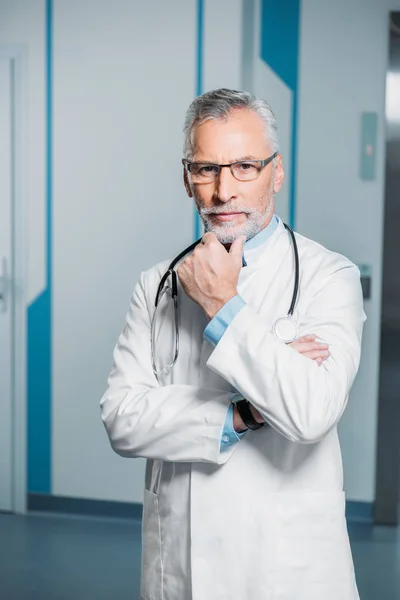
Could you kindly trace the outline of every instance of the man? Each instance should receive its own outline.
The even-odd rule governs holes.
[[[359,363],[362,328],[365,319],[358,268],[347,260],[296,233],[300,264],[300,293],[292,316],[299,326],[298,340],[290,345],[273,334],[275,320],[286,316],[292,299],[295,274],[294,245],[282,222],[274,214],[274,194],[280,190],[284,175],[275,120],[268,104],[244,92],[223,89],[204,94],[193,102],[186,115],[184,153],[184,183],[189,197],[193,197],[206,229],[202,242],[176,266],[179,283],[179,354],[174,368],[156,376],[152,367],[151,326],[158,285],[169,263],[163,263],[142,274],[134,292],[125,327],[114,352],[114,365],[102,403],[102,417],[114,451],[125,457],[147,457],[143,520],[142,599],[147,600],[357,600],[358,596],[345,520],[341,455],[336,426],[344,410]],[[174,355],[174,314],[166,306],[156,334],[154,363],[166,365]]]

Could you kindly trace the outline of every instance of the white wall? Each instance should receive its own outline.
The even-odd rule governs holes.
[[[162,0],[140,3],[124,0],[114,3],[104,0],[68,1],[56,0],[54,12],[54,272],[53,351],[54,366],[52,479],[54,494],[120,500],[142,500],[143,462],[122,460],[111,451],[99,418],[99,403],[111,365],[112,349],[120,332],[133,288],[141,271],[192,242],[193,207],[181,183],[181,133],[183,112],[195,94],[195,43],[196,33],[195,2],[182,0],[166,3]]]
[[[197,75],[197,0],[149,0],[145,3],[128,0],[54,0],[53,310],[52,493],[79,497],[141,501],[143,462],[123,460],[112,453],[99,419],[99,402],[111,364],[112,349],[122,326],[132,289],[141,269],[176,253],[193,239],[193,209],[181,186],[181,130],[185,109],[195,94]],[[367,316],[362,363],[346,414],[340,427],[346,473],[346,485],[349,499],[370,501],[374,498],[383,210],[384,124],[384,97],[388,36],[388,10],[400,8],[400,0],[355,0],[351,1],[301,0],[300,75],[296,213],[298,230],[358,262],[373,265],[373,298],[366,303]],[[28,232],[29,301],[33,300],[45,285],[45,29],[44,0],[0,0],[0,43],[24,43],[29,53],[29,175]],[[242,87],[242,0],[204,0],[203,91],[219,86]],[[288,217],[291,133],[289,123],[291,96],[273,72],[259,60],[259,26],[255,22],[253,87],[271,103],[280,123],[282,147],[288,172],[287,189],[281,192],[277,207],[283,219]],[[365,183],[359,179],[360,112],[377,111],[379,118],[378,168],[375,182]],[[259,1],[254,2],[257,20]]]
[[[385,128],[385,80],[388,52],[388,18],[389,4],[381,0],[336,0],[302,0],[300,67],[300,94],[297,177],[297,229],[302,233],[319,241],[323,244],[346,255],[357,264],[367,263],[373,267],[372,298],[364,303],[368,319],[365,329],[361,367],[345,415],[339,427],[344,459],[346,487],[350,499],[368,501],[374,500],[380,326],[381,276],[384,194]],[[377,112],[379,120],[379,137],[377,151],[377,174],[375,182],[364,182],[359,175],[360,153],[360,121],[363,110]]]
[[[193,241],[193,206],[183,187],[180,161],[184,112],[196,93],[197,15],[195,1],[177,0],[167,3],[162,0],[140,3],[124,0],[111,4],[104,0],[69,1],[57,0],[54,4],[54,161],[53,336],[54,350],[52,482],[54,494],[81,497],[141,501],[143,485],[143,461],[126,461],[112,453],[99,421],[99,402],[111,364],[112,349],[120,332],[134,285],[141,271],[162,259],[176,254]],[[228,40],[229,30],[224,33],[217,27],[210,1],[206,2],[204,14],[204,88],[218,85],[216,69],[223,71],[220,48]],[[234,46],[222,85],[240,86],[241,44]],[[240,34],[241,2],[220,3],[219,10],[228,8],[233,31]]]
[[[235,89],[241,89],[242,83],[242,0],[205,0],[204,5],[203,71],[202,82],[202,92],[224,87]]]
[[[124,461],[111,453],[98,423],[98,402],[110,364],[111,350],[120,329],[131,290],[140,270],[184,247],[192,238],[192,208],[181,187],[179,166],[182,118],[196,88],[197,15],[195,2],[177,1],[167,5],[160,0],[145,5],[119,0],[118,11],[107,2],[56,0],[54,12],[54,289],[53,482],[54,494],[125,500],[141,498],[143,462]],[[380,2],[303,0],[301,13],[299,119],[296,210],[298,230],[357,262],[373,265],[373,297],[366,305],[367,314],[362,365],[340,430],[343,449],[348,497],[354,500],[374,500],[381,271],[384,139],[383,135],[384,87],[387,51],[387,10]],[[203,90],[219,86],[241,87],[241,1],[204,3]],[[277,207],[283,218],[288,218],[291,140],[291,92],[259,57],[259,26],[255,26],[254,90],[269,100],[278,118],[287,174],[286,186],[279,195]],[[379,112],[380,133],[377,180],[367,184],[359,179],[360,114],[365,110]],[[160,161],[156,178],[153,169],[154,161]],[[168,221],[168,236],[163,235]]]

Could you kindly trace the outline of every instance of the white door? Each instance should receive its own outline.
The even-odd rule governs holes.
[[[13,343],[12,292],[11,286],[12,276],[12,238],[13,172],[14,168],[13,159],[14,136],[13,125],[13,111],[14,105],[12,59],[0,57],[0,511],[11,511],[13,506],[12,483],[12,358]]]

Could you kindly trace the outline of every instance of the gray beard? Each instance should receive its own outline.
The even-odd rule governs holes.
[[[245,235],[247,240],[253,238],[261,229],[267,219],[269,220],[273,217],[274,208],[273,195],[271,195],[267,206],[264,212],[260,212],[255,209],[244,209],[240,211],[248,214],[246,222],[242,225],[236,225],[232,222],[226,222],[222,224],[215,224],[209,219],[209,215],[239,210],[241,209],[236,206],[224,206],[219,208],[205,209],[200,209],[199,213],[204,225],[205,232],[210,232],[214,233],[221,244],[230,244],[240,236]]]

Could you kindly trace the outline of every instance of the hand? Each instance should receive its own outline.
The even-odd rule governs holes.
[[[316,361],[320,367],[325,359],[326,360],[330,355],[329,348],[328,344],[320,343],[316,341],[316,335],[313,334],[311,335],[304,336],[298,339],[294,343],[289,344],[292,348],[296,350],[301,354],[306,357]]]
[[[316,342],[316,335],[312,334],[299,338],[294,342],[289,345],[301,354],[306,357],[316,361],[319,366],[330,356],[329,348],[328,344]],[[234,430],[239,433],[244,431],[247,429],[241,418],[236,406],[234,406],[233,421]],[[259,423],[264,422],[264,419],[256,408],[250,404],[250,409],[254,419]]]
[[[213,233],[206,233],[203,237],[203,243],[197,245],[192,254],[186,258],[177,270],[177,274],[185,292],[194,301],[201,306],[210,319],[233,297],[237,295],[237,286],[239,275],[242,265],[242,257],[243,247],[246,237],[242,235],[233,242],[228,253]]]

